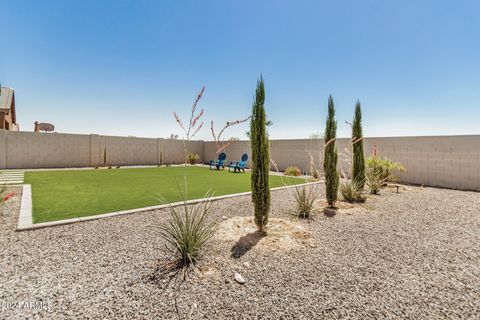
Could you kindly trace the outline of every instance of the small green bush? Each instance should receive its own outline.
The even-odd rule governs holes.
[[[285,169],[284,175],[289,176],[301,176],[302,174],[301,170],[298,167],[294,166],[290,166]]]
[[[200,159],[200,156],[197,154],[193,153],[189,153],[187,156],[187,161],[192,165],[193,165],[197,162],[196,161]]]
[[[372,156],[368,157],[366,161],[366,184],[372,194],[378,194],[383,186],[384,186],[390,181],[394,181],[398,178],[394,174],[394,172],[402,172],[406,169],[399,163],[391,160],[387,158],[383,158],[383,159],[379,157],[375,149]]]
[[[296,210],[295,214],[301,218],[309,218],[314,208],[318,198],[318,191],[316,185],[311,185],[309,186],[295,186],[294,193],[294,197],[296,204]]]
[[[358,182],[355,180],[344,179],[340,181],[340,192],[344,200],[348,202],[363,202],[366,200],[364,195],[363,193],[363,189],[362,184]]]
[[[390,181],[394,181],[398,178],[394,174],[394,172],[404,172],[405,168],[399,163],[391,160],[387,158],[383,158],[378,157],[375,151],[374,154],[368,158],[367,158],[366,162],[367,170],[370,170],[371,179],[373,176],[377,176],[378,179],[384,180],[384,183]]]

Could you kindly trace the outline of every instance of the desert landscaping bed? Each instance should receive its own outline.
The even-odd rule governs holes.
[[[185,282],[168,283],[153,277],[157,263],[166,259],[164,244],[151,227],[167,218],[166,210],[162,210],[26,232],[15,232],[21,194],[16,195],[1,208],[1,244],[0,267],[2,274],[0,297],[3,306],[9,303],[24,302],[44,303],[48,307],[35,310],[2,307],[0,318],[35,316],[39,318],[166,319],[182,318],[245,319],[385,318],[414,319],[479,318],[480,312],[480,193],[416,187],[408,187],[398,193],[386,189],[380,196],[371,196],[365,204],[352,207],[344,204],[333,218],[317,212],[311,221],[299,220],[290,214],[294,202],[291,189],[272,192],[272,221],[283,221],[266,238],[256,237],[234,229],[252,217],[251,197],[247,196],[223,200],[214,203],[211,218],[220,222],[219,230],[204,250],[198,266],[200,270]],[[236,271],[247,281],[240,285],[234,279]]]

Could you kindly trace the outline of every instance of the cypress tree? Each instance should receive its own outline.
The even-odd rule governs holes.
[[[355,113],[352,125],[353,157],[352,177],[363,189],[365,182],[365,159],[363,145],[362,115],[361,110],[361,105],[358,100],[355,106]]]
[[[267,128],[266,114],[264,105],[265,101],[265,93],[263,77],[261,76],[257,81],[257,85],[255,99],[252,105],[252,113],[250,125],[250,137],[252,153],[252,167],[251,178],[252,200],[254,207],[254,219],[259,231],[263,231],[268,221],[268,217],[270,206],[269,171],[270,167],[269,143],[266,126]]]
[[[338,155],[337,150],[335,145],[337,124],[335,120],[335,110],[332,96],[330,94],[328,102],[328,115],[326,123],[325,135],[324,140],[325,140],[324,155],[324,166],[326,191],[326,198],[330,207],[334,207],[336,201],[337,201],[339,181],[339,175],[337,169]]]

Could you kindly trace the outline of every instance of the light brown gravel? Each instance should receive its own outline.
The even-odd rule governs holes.
[[[176,290],[162,282],[154,283],[149,278],[158,259],[165,259],[164,244],[148,227],[165,218],[165,211],[150,212],[25,232],[14,232],[19,203],[18,195],[1,209],[0,246],[0,300],[1,304],[24,301],[49,303],[51,310],[0,309],[0,318],[26,317],[60,319],[80,318],[111,319],[176,319],[178,311],[182,319],[319,319],[383,319],[479,319],[480,312],[480,193],[410,187],[399,194],[387,191],[380,196],[370,199],[360,208],[346,208],[329,218],[318,212],[313,221],[300,221],[290,215],[294,203],[290,190],[272,192],[272,217],[289,219],[308,230],[315,243],[287,251],[255,246],[238,257],[232,253],[235,241],[213,241],[207,247],[200,266],[201,272]],[[215,202],[212,218],[223,221],[222,217],[249,216],[253,214],[249,196]],[[234,272],[240,273],[246,281],[242,286],[234,281]]]

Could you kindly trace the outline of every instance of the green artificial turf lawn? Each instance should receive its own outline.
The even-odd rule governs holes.
[[[182,197],[177,184],[177,180],[183,185],[185,172],[187,173],[188,189],[188,199],[201,199],[209,189],[213,190],[215,196],[250,191],[250,173],[230,173],[226,170],[222,171],[210,170],[204,167],[191,166],[183,167],[137,168],[123,169],[71,170],[25,172],[25,184],[32,184],[33,222],[38,223],[87,216],[162,204],[159,198],[163,198],[169,202],[181,201]],[[278,187],[287,184],[303,183],[304,179],[288,178],[271,175],[270,180],[270,187]]]

